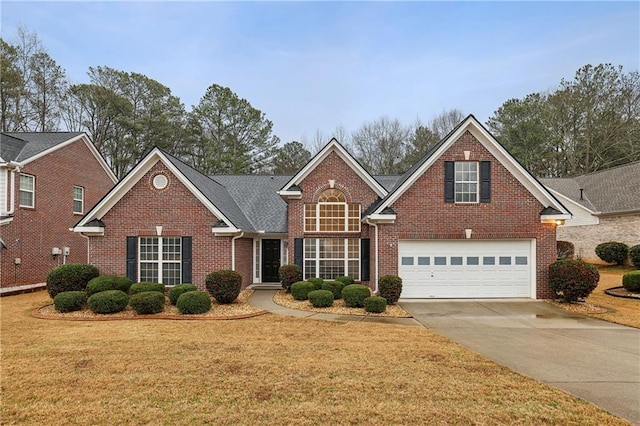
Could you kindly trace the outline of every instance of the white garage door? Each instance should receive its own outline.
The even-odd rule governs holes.
[[[532,252],[532,240],[455,240],[429,241],[421,240],[407,240],[399,242],[399,275],[403,280],[402,298],[488,298],[531,297],[533,290],[533,279],[532,268],[535,264],[535,258]]]

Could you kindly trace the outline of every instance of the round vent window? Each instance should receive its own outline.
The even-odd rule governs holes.
[[[156,189],[162,189],[166,188],[168,184],[168,180],[167,177],[161,174],[157,174],[153,179],[153,184]]]

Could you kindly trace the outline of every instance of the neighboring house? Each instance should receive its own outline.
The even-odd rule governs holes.
[[[204,289],[205,274],[221,269],[235,269],[243,276],[243,284],[278,282],[278,267],[291,262],[301,265],[305,277],[335,278],[347,274],[375,289],[380,276],[398,273],[404,280],[402,297],[466,298],[493,297],[547,298],[553,296],[548,286],[548,265],[556,259],[556,223],[571,218],[569,211],[511,157],[473,116],[468,117],[403,176],[372,177],[334,138],[294,176],[205,176],[156,147],[75,225],[74,231],[89,237],[90,259],[103,273],[126,275],[136,281],[156,281],[171,285],[189,281]]]
[[[80,235],[69,232],[70,228],[96,203],[111,189],[117,180],[86,134],[77,132],[29,133],[0,133],[0,287],[7,287],[44,282],[49,271],[61,263],[87,263],[87,239]]]
[[[574,216],[573,220],[558,228],[557,239],[574,243],[576,255],[588,261],[599,261],[594,249],[598,244],[610,241],[619,241],[631,246],[640,244],[640,161],[572,178],[539,179],[563,203],[570,208]]]

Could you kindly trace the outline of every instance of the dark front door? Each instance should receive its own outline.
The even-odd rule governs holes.
[[[281,244],[280,240],[274,239],[262,239],[262,269],[261,273],[262,277],[262,282],[280,282],[278,272],[280,265],[280,258],[281,254],[280,249]]]

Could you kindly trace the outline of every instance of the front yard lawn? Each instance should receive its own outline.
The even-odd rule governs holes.
[[[600,280],[597,287],[585,301],[607,308],[607,313],[597,314],[589,314],[590,316],[633,327],[640,328],[640,300],[615,297],[603,293],[607,289],[622,285],[622,276],[627,272],[635,269],[627,268],[622,268],[615,266],[599,266]]]
[[[183,321],[155,320],[79,322],[35,319],[30,312],[48,301],[46,291],[0,298],[2,366],[2,401],[0,414],[3,424],[296,424],[581,424],[629,424],[561,391],[508,370],[424,328],[353,322],[329,322],[269,315],[234,321]]]

